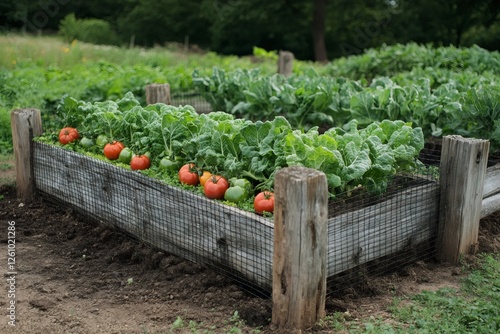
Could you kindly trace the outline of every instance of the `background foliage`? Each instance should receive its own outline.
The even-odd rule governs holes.
[[[452,0],[448,1],[414,0],[361,0],[357,1],[341,0],[294,1],[284,0],[275,1],[255,0],[125,0],[44,0],[39,2],[24,0],[5,0],[0,3],[0,30],[21,30],[34,33],[40,30],[56,32],[61,26],[67,38],[76,37],[68,31],[68,22],[60,26],[66,16],[74,13],[76,22],[94,28],[101,25],[103,29],[85,29],[86,36],[75,36],[80,40],[105,44],[113,44],[150,46],[172,42],[195,44],[219,53],[242,55],[251,53],[254,45],[269,50],[288,49],[301,59],[314,59],[313,44],[313,7],[319,3],[326,3],[324,39],[329,59],[360,53],[367,48],[388,44],[413,42],[440,45],[470,46],[476,44],[490,50],[500,50],[500,3],[496,0]]]

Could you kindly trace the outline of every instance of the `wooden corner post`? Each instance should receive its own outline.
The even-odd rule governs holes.
[[[280,51],[278,57],[278,74],[282,74],[286,77],[290,76],[291,75],[293,71],[293,67],[294,55],[292,52],[286,51]]]
[[[146,87],[146,103],[149,105],[158,103],[171,104],[170,84],[151,84]]]
[[[42,134],[42,129],[41,114],[39,110],[35,109],[16,109],[11,112],[11,127],[13,143],[13,147],[15,156],[17,197],[26,202],[33,200],[34,194],[34,182],[32,173],[31,158],[31,140],[33,136],[37,136]]]
[[[272,321],[273,326],[291,331],[305,329],[312,326],[325,315],[327,246],[328,192],[326,174],[316,170],[302,167],[288,167],[277,172],[275,179],[274,238],[273,273],[272,296],[273,300]]]
[[[441,195],[440,204],[440,218],[437,245],[437,255],[440,260],[455,264],[459,261],[460,255],[474,253],[477,249],[479,224],[482,207],[482,202],[485,174],[487,166],[489,147],[489,141],[485,140],[464,138],[458,135],[444,136],[442,143],[440,178]]]

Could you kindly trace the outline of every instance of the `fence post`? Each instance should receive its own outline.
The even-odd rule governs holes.
[[[32,173],[31,158],[31,140],[33,136],[37,136],[42,134],[42,124],[40,111],[36,109],[16,109],[11,112],[11,127],[16,169],[16,179],[17,197],[26,202],[30,202],[34,196],[34,181]]]
[[[328,191],[325,173],[316,170],[302,167],[288,167],[277,172],[275,178],[274,240],[272,296],[273,300],[272,325],[284,330],[292,331],[305,329],[312,326],[325,315],[327,246]]]
[[[158,103],[171,104],[170,85],[168,84],[151,84],[146,87],[146,103],[149,105]]]
[[[482,207],[482,202],[485,174],[487,165],[489,149],[489,141],[485,140],[465,138],[457,135],[443,137],[441,156],[440,181],[441,194],[440,205],[440,218],[437,245],[437,255],[440,260],[455,264],[459,261],[460,255],[474,253],[477,249],[479,224]]]
[[[286,77],[290,76],[292,74],[293,70],[293,63],[294,57],[293,53],[292,53],[288,51],[279,51],[278,66],[278,74],[282,74]]]

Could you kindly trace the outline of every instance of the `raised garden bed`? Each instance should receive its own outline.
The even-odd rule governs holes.
[[[304,328],[323,316],[327,278],[365,263],[407,250],[423,242],[436,242],[438,258],[456,263],[460,255],[472,251],[477,241],[477,231],[482,206],[488,147],[487,141],[465,139],[459,136],[447,138],[443,145],[439,183],[416,175],[411,187],[404,187],[373,202],[364,208],[348,210],[328,218],[328,207],[326,177],[319,171],[298,167],[284,168],[277,173],[275,187],[276,199],[274,220],[249,212],[243,211],[171,186],[151,178],[84,155],[53,146],[32,141],[30,137],[41,133],[40,113],[35,110],[19,110],[12,113],[13,140],[16,157],[18,196],[28,201],[38,191],[79,209],[87,215],[114,225],[159,248],[197,262],[204,263],[273,293],[273,323],[283,328]],[[490,198],[499,193],[499,187],[487,191]],[[485,179],[498,182],[498,172]],[[499,207],[495,203],[490,209],[494,211]]]
[[[193,193],[166,184],[160,181],[87,156],[43,143],[33,142],[33,169],[36,189],[76,208],[88,215],[113,225],[163,250],[194,261],[220,268],[244,279],[267,291],[272,288],[272,265],[274,229],[272,219],[235,208]],[[435,237],[438,222],[439,186],[437,182],[423,179],[410,187],[384,196],[375,203],[372,198],[365,207],[340,214],[328,219],[328,240],[327,277],[332,276],[374,259],[396,253],[407,247]],[[335,202],[330,208],[335,211]]]

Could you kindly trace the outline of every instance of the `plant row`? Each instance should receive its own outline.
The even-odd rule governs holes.
[[[455,72],[443,69],[416,69],[410,72],[401,73],[393,77],[377,77],[370,82],[336,77],[322,76],[311,69],[306,75],[294,75],[288,78],[278,75],[261,75],[257,69],[228,72],[215,67],[211,76],[204,76],[194,71],[193,81],[197,88],[211,104],[214,110],[222,110],[235,115],[253,120],[264,120],[279,116],[285,117],[294,128],[301,128],[342,126],[355,118],[361,128],[385,119],[405,121],[423,129],[425,138],[438,137],[449,134],[459,134],[471,137],[490,139],[493,151],[500,149],[500,88],[498,76],[485,73],[480,75],[469,71]]]
[[[58,109],[61,119],[61,128],[70,127],[78,129],[80,140],[72,145],[78,145],[78,150],[106,156],[109,161],[128,162],[120,159],[121,150],[129,149],[128,158],[147,156],[152,175],[164,179],[180,179],[180,169],[198,176],[191,185],[198,185],[205,171],[217,179],[218,175],[226,180],[248,180],[251,197],[262,191],[272,192],[275,173],[280,169],[289,166],[303,166],[320,170],[326,174],[331,197],[361,187],[371,190],[383,192],[391,178],[398,172],[409,172],[421,166],[417,158],[424,145],[422,130],[402,121],[383,120],[360,129],[356,121],[351,121],[344,128],[334,127],[320,134],[315,126],[307,131],[294,129],[284,117],[278,116],[271,120],[253,122],[222,112],[197,114],[191,106],[177,107],[161,104],[156,104],[142,107],[131,92],[118,101],[90,102],[81,101],[66,96]],[[55,144],[58,140],[58,132],[44,134],[45,140]],[[109,155],[106,146],[123,146],[112,150],[114,155]]]
[[[493,74],[500,75],[500,53],[486,50],[477,46],[473,46],[469,48],[459,48],[452,46],[448,46],[434,47],[430,45],[420,45],[416,43],[408,43],[404,44],[384,45],[379,48],[366,49],[362,54],[336,59],[329,63],[325,68],[323,74],[333,76],[341,76],[353,79],[366,79],[370,80],[378,76],[391,76],[416,69],[422,69],[431,68],[435,70],[442,69],[446,69],[458,72],[465,70],[480,74],[484,72],[492,72]]]

